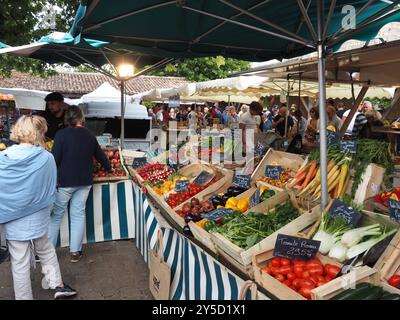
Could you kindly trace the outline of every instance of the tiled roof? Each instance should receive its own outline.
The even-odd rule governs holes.
[[[0,87],[11,88],[21,88],[33,90],[49,91],[51,92],[56,91],[60,92],[66,96],[77,97],[92,92],[102,84],[107,81],[117,89],[119,89],[118,82],[102,74],[96,73],[82,73],[64,72],[47,78],[43,78],[26,73],[22,73],[13,71],[10,78],[6,78],[0,77]],[[127,82],[126,85],[127,94],[131,95],[147,91],[156,88],[167,88],[176,87],[189,82],[183,78],[178,77],[140,76]]]

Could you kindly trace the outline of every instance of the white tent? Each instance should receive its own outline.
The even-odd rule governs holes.
[[[16,107],[20,109],[27,109],[43,111],[45,110],[46,104],[44,99],[50,92],[36,90],[32,90],[20,88],[0,88],[0,93],[5,94],[9,94],[13,95],[14,99],[15,99]],[[64,102],[70,105],[79,104],[81,103],[81,99],[71,99],[65,98]]]
[[[83,103],[85,107],[85,113],[86,117],[96,117],[100,118],[119,117],[121,116],[121,92],[113,87],[109,82],[105,82],[92,92],[81,97]],[[132,97],[125,95],[126,102],[125,118],[128,119],[150,119],[149,118],[146,106],[141,105],[137,103],[134,103]]]

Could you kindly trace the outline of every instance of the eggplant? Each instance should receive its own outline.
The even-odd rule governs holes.
[[[227,190],[227,191],[225,195],[231,195],[236,188],[235,186],[230,186]]]
[[[184,219],[186,223],[190,223],[189,222],[194,220],[195,217],[191,214],[189,214],[185,216]]]
[[[368,266],[372,268],[376,263],[385,250],[387,248],[395,234],[394,234],[385,238],[370,248],[366,255],[363,258],[363,264]]]
[[[232,196],[235,197],[239,195],[245,191],[241,189],[235,189],[233,192]]]
[[[224,206],[229,198],[232,196],[225,194],[222,198],[222,204],[220,204]]]

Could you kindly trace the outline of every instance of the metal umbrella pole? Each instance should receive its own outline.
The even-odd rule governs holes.
[[[318,75],[319,97],[320,128],[320,164],[321,186],[321,201],[322,209],[324,209],[328,204],[327,165],[327,138],[326,121],[327,117],[325,103],[326,105],[326,93],[325,64],[325,46],[324,42],[322,38],[323,30],[323,4],[321,0],[318,0],[318,40],[319,40],[317,49],[318,51]]]
[[[125,105],[125,81],[121,79],[121,84],[120,82],[121,90],[121,127],[120,144],[121,150],[124,149],[124,145],[125,129],[124,123]]]

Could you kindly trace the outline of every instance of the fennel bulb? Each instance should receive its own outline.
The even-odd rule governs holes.
[[[340,241],[338,241],[332,246],[329,252],[329,257],[330,257],[339,261],[339,262],[343,262],[346,260],[346,256],[348,249],[348,248],[343,245]]]

